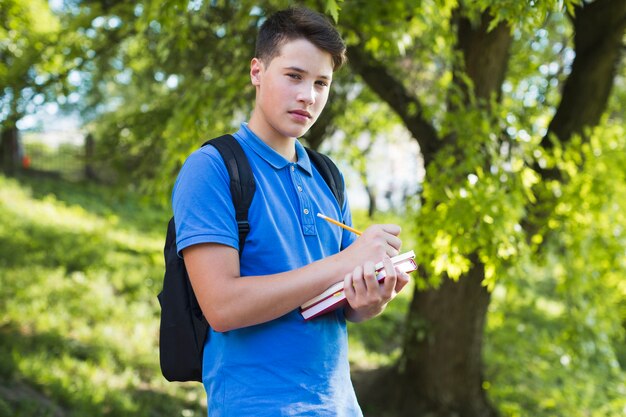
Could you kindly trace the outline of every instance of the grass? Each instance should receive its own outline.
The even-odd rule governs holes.
[[[0,177],[0,269],[3,275],[0,290],[0,402],[0,416],[36,416],[43,415],[84,416],[206,416],[203,404],[204,393],[200,384],[169,384],[161,377],[157,359],[158,307],[156,295],[160,289],[163,270],[161,257],[162,235],[167,218],[165,210],[140,204],[137,200],[96,187],[52,180],[23,178],[19,181]]]

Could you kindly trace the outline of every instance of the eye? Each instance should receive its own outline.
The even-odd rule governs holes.
[[[300,80],[301,79],[301,75],[297,73],[287,73],[286,75],[291,78],[296,80]]]
[[[316,80],[316,85],[323,87],[328,87],[329,85],[329,83],[327,81],[319,80],[317,82]]]

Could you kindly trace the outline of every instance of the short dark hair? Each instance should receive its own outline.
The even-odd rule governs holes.
[[[318,48],[331,54],[333,62],[333,71],[339,68],[346,62],[346,47],[344,42],[337,30],[329,20],[322,14],[303,7],[292,7],[273,14],[261,25],[257,39],[255,56],[265,62],[269,62],[279,54],[280,49],[285,42],[303,38],[311,42]]]

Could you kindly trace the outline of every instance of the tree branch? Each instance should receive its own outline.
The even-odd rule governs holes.
[[[509,57],[509,53],[512,40],[511,30],[507,22],[501,22],[489,31],[489,27],[493,19],[488,10],[483,13],[479,22],[473,22],[467,17],[461,15],[460,10],[453,14],[453,19],[456,20],[458,41],[456,48],[462,53],[463,59],[460,67],[455,69],[454,81],[466,94],[470,94],[464,82],[457,75],[458,71],[464,73],[472,80],[474,97],[483,100],[484,105],[488,106],[489,100],[495,92],[498,102],[501,97],[501,88],[505,78]]]
[[[582,134],[585,127],[589,127],[597,125],[606,108],[620,59],[623,46],[623,37],[626,26],[626,2],[622,0],[598,0],[592,3],[577,7],[572,20],[575,30],[574,43],[576,55],[571,71],[564,85],[560,103],[541,145],[551,149],[550,135],[555,135],[560,142],[566,142],[576,133]]]
[[[422,105],[418,99],[410,94],[398,79],[394,78],[390,71],[360,45],[348,46],[349,64],[365,81],[370,88],[398,114],[419,144],[426,165],[430,162],[441,144],[436,130],[432,124],[424,117]]]
[[[574,41],[576,56],[573,63],[571,72],[565,82],[559,106],[541,143],[543,147],[550,149],[554,146],[551,139],[555,138],[562,144],[568,143],[575,134],[584,134],[584,129],[596,126],[606,109],[623,48],[623,36],[626,29],[626,3],[622,0],[599,0],[576,8],[575,15],[570,17],[575,30]],[[553,213],[558,199],[548,190],[538,189],[538,203],[529,207],[528,215],[522,225],[531,237],[545,226],[547,221]],[[568,181],[558,168],[542,168],[536,163],[533,168],[542,176],[544,182],[548,180]]]

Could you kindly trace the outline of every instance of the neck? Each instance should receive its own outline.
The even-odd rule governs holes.
[[[253,115],[248,123],[248,128],[266,144],[275,151],[291,162],[297,162],[297,157],[295,147],[296,138],[279,135],[277,132],[257,121],[253,113]]]

